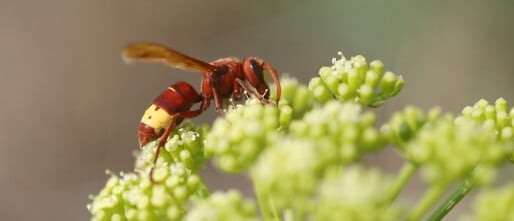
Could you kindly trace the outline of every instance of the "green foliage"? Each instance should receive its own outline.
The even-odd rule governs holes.
[[[506,100],[502,98],[491,104],[484,100],[464,108],[461,115],[454,117],[436,108],[426,111],[410,106],[395,114],[382,125],[376,125],[376,114],[369,107],[379,107],[401,91],[404,78],[384,69],[384,65],[378,60],[368,63],[363,56],[355,56],[348,60],[341,55],[341,60],[334,59],[332,67],[321,67],[318,77],[313,78],[307,86],[290,77],[282,77],[282,98],[277,106],[260,104],[256,99],[249,99],[246,103],[230,106],[226,111],[226,116],[216,119],[211,126],[196,126],[186,121],[174,130],[161,151],[154,169],[154,178],[159,184],[151,183],[148,174],[153,166],[156,142],[149,143],[137,156],[134,172],[111,176],[104,187],[92,200],[88,207],[93,220],[278,220],[353,220],[360,221],[389,220],[420,220],[440,202],[439,207],[430,215],[432,221],[440,219],[473,188],[488,189],[479,195],[472,214],[465,215],[465,220],[506,220],[513,217],[513,185],[498,190],[490,187],[496,181],[494,175],[498,167],[514,157],[514,107],[509,110]],[[236,189],[223,192],[209,190],[198,173],[210,159],[218,169],[228,173],[241,173],[249,176],[253,183],[257,205],[250,199],[245,199]],[[389,174],[362,162],[370,153],[381,154],[381,149],[393,147],[405,164],[397,174]],[[399,196],[418,170],[427,186],[427,190],[417,203],[408,206]],[[440,201],[453,185],[460,186],[445,201]],[[277,95],[272,86],[270,100]]]

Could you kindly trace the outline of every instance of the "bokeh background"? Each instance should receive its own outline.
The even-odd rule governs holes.
[[[426,108],[438,105],[445,111],[456,113],[481,98],[493,100],[502,95],[512,106],[514,99],[514,1],[404,1],[342,1],[272,0],[250,1],[230,0],[226,1],[130,0],[0,0],[0,188],[0,220],[86,220],[90,218],[86,206],[89,194],[96,194],[106,182],[105,168],[115,172],[132,170],[134,161],[132,152],[138,148],[136,134],[137,125],[143,112],[154,98],[172,82],[183,80],[198,86],[202,75],[168,68],[161,65],[124,65],[120,58],[120,50],[126,43],[140,40],[158,42],[206,61],[228,56],[258,56],[273,64],[279,72],[286,72],[304,82],[315,75],[321,65],[329,65],[339,49],[348,57],[361,54],[370,59],[381,59],[388,69],[404,76],[406,83],[403,92],[377,112],[384,118],[408,104]],[[244,177],[224,176],[209,168],[205,173],[207,182],[215,188],[239,187],[251,189]],[[212,108],[194,122],[209,123],[217,116]],[[396,163],[378,158],[387,166]]]

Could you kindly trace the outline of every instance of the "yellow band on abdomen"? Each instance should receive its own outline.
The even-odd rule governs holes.
[[[153,128],[154,128],[156,134],[160,134],[161,130],[166,129],[169,125],[174,115],[170,115],[165,111],[161,108],[159,108],[153,104],[145,111],[145,112],[141,120],[141,122]]]

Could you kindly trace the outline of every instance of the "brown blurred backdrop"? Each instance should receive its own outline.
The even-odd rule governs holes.
[[[394,1],[348,1],[264,0],[258,1],[94,0],[51,0],[47,1],[23,0],[0,0],[0,163],[0,215],[2,220],[86,220],[90,217],[86,209],[89,194],[99,192],[107,178],[103,170],[130,171],[133,165],[132,151],[137,149],[136,129],[141,115],[155,96],[174,81],[185,80],[198,87],[201,75],[170,69],[161,65],[124,65],[120,59],[120,48],[128,42],[144,40],[162,43],[206,61],[228,56],[259,56],[272,64],[281,72],[287,72],[305,82],[316,73],[321,65],[328,65],[339,49],[348,57],[361,53],[369,59],[381,59],[388,69],[404,76],[406,85],[402,93],[378,111],[383,119],[410,103],[425,108],[439,105],[446,111],[457,113],[466,105],[472,104],[481,98],[493,100],[502,95],[512,105],[514,101],[514,3],[510,1]],[[242,184],[213,172],[205,172],[207,181],[217,189],[238,186],[248,189],[248,182]],[[212,108],[194,122],[211,122],[216,115]]]

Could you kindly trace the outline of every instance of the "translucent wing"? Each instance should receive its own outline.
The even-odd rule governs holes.
[[[207,63],[196,59],[171,49],[165,47],[161,45],[152,43],[132,43],[123,48],[122,55],[123,60],[127,63],[137,62],[158,63],[163,63],[172,67],[188,71],[202,72],[207,70],[211,70],[215,67]]]

